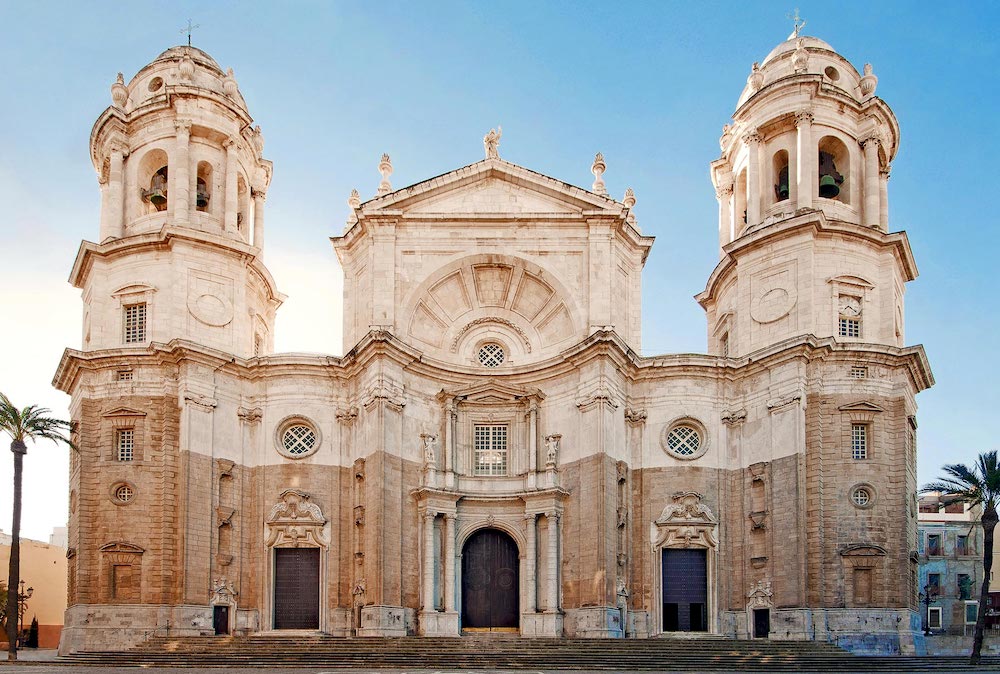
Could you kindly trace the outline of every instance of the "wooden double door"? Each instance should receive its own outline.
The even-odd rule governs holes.
[[[320,548],[275,548],[274,553],[274,629],[319,629],[320,559]]]
[[[484,529],[472,535],[464,546],[462,556],[462,629],[507,631],[516,630],[519,625],[519,557],[516,543],[504,532],[494,529]]]
[[[662,607],[663,631],[708,631],[707,551],[703,549],[663,549],[662,554]]]

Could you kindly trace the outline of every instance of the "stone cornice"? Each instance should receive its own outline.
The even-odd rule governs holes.
[[[101,244],[85,241],[81,243],[68,280],[76,288],[83,288],[95,258],[113,258],[147,250],[170,250],[176,241],[183,241],[242,259],[249,270],[258,276],[268,291],[268,299],[276,309],[287,298],[277,290],[275,281],[261,259],[259,249],[236,240],[188,228],[174,226],[167,224],[158,231],[111,240]]]
[[[789,218],[784,219],[748,233],[724,246],[722,258],[710,275],[704,291],[694,297],[704,309],[713,300],[716,290],[737,264],[738,258],[744,253],[759,246],[770,245],[775,241],[790,237],[812,229],[817,237],[832,236],[836,235],[861,241],[878,248],[891,247],[900,265],[905,281],[912,281],[919,275],[906,232],[885,233],[875,229],[838,221],[828,220],[823,212],[811,210]]]

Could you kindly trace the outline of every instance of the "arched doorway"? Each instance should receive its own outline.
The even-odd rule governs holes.
[[[462,628],[472,630],[503,631],[517,630],[519,623],[519,558],[517,546],[510,536],[498,529],[483,529],[473,534],[464,545],[462,555]]]

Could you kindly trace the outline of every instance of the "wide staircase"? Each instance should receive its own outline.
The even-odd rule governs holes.
[[[547,670],[688,671],[905,672],[945,670],[950,671],[1000,671],[1000,658],[986,658],[979,667],[969,667],[967,658],[854,656],[829,643],[711,638],[665,638],[641,640],[524,639],[493,635],[456,638],[380,638],[346,639],[317,634],[299,635],[261,635],[246,637],[155,637],[129,651],[84,652],[60,658],[63,663],[101,666],[159,666],[201,668],[228,667],[412,670]]]

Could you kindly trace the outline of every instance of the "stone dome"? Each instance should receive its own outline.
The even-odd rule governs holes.
[[[795,50],[799,39],[803,40],[803,46],[807,48],[822,49],[835,52],[834,48],[826,42],[816,37],[802,35],[797,37],[791,36],[785,41],[776,46],[765,58],[761,64],[761,68],[766,67],[769,63],[780,55]]]
[[[212,69],[221,74],[224,72],[217,62],[209,55],[201,49],[185,45],[179,45],[170,48],[161,53],[152,63],[168,60],[177,60],[183,58],[186,54],[195,62]]]

